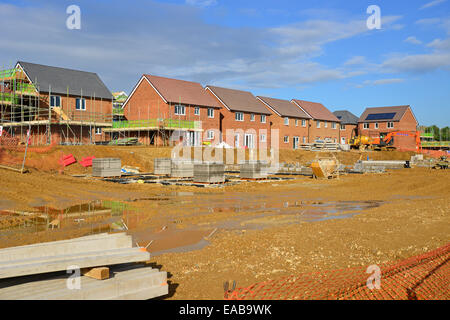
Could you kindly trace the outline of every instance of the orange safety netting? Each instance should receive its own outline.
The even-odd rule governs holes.
[[[361,267],[321,272],[315,272],[286,277],[278,280],[273,280],[255,284],[246,288],[239,288],[225,294],[225,299],[232,300],[302,300],[306,299],[335,300],[432,300],[445,300],[450,299],[450,266],[449,262],[450,254],[450,243],[442,247],[424,254],[410,258],[400,262],[384,264],[379,266],[380,275],[377,289],[373,269],[367,274],[368,267]],[[370,281],[372,289],[368,286],[368,277],[373,277]]]

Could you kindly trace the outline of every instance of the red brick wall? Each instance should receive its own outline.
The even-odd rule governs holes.
[[[300,146],[300,144],[308,142],[308,119],[294,118],[289,118],[289,125],[284,125],[285,117],[281,117],[276,114],[272,114],[271,119],[271,125],[272,129],[279,129],[279,149],[293,149],[293,138],[298,136],[299,140],[298,142]],[[285,143],[284,138],[285,136],[289,137],[288,142],[289,143]],[[304,126],[302,126],[302,120],[304,120]],[[297,125],[295,124],[297,119]]]
[[[204,132],[203,136],[206,137],[206,131],[210,129],[218,129],[220,122],[220,113],[218,108],[214,108],[214,118],[208,118],[208,107],[182,104],[185,105],[185,115],[175,115],[175,108],[173,103],[166,103],[153,88],[146,79],[143,79],[138,86],[124,107],[124,115],[127,120],[135,120],[156,119],[160,118],[165,119],[172,119],[194,121],[202,121],[202,128]],[[200,115],[195,115],[195,107],[200,107]]]
[[[416,121],[410,109],[408,109],[400,121],[394,123],[394,128],[387,128],[388,121],[382,121],[378,122],[378,129],[375,129],[375,122],[369,122],[369,129],[364,129],[364,123],[359,123],[358,126],[359,132],[363,135],[374,137],[379,137],[380,133],[387,133],[397,131],[416,131],[418,123]],[[415,149],[416,145],[415,138],[414,136],[407,137],[399,136],[395,136],[394,139],[393,146],[398,149]]]
[[[326,138],[330,138],[334,143],[335,140],[338,144],[340,142],[339,138],[340,134],[340,123],[336,122],[335,121],[336,125],[334,130],[332,127],[332,122],[328,121],[326,123],[327,123],[327,127],[325,127],[325,123],[323,120],[310,120],[309,141],[311,143],[318,139],[319,137],[322,141]],[[320,128],[317,128],[317,122],[320,121]]]
[[[347,124],[345,125],[345,129],[343,130],[340,129],[340,135],[339,143],[344,143],[344,141],[342,141],[342,138],[345,138],[345,144],[348,144],[350,139],[355,135],[357,135],[357,125]],[[338,125],[339,127],[340,128],[340,125]]]

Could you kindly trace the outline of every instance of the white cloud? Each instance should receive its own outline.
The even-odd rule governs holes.
[[[209,7],[217,4],[217,0],[185,0],[186,4],[195,6],[204,7]]]
[[[423,18],[425,19],[420,19],[415,22],[416,24],[423,25],[428,25],[437,24],[442,20],[439,18]]]
[[[362,88],[368,86],[375,86],[392,84],[401,83],[405,81],[404,79],[400,78],[388,78],[388,79],[368,80],[366,80],[362,83],[355,86],[357,88]]]
[[[363,56],[355,56],[344,62],[344,66],[351,66],[358,65],[362,65],[367,63],[366,58]]]
[[[386,72],[404,72],[423,73],[432,71],[450,66],[450,53],[439,53],[435,52],[437,53],[425,54],[410,55],[388,58],[382,65],[382,66]]]
[[[436,0],[429,2],[422,6],[420,9],[421,10],[428,8],[433,7],[442,3],[446,2],[448,0]]]
[[[427,44],[427,47],[431,47],[435,49],[445,51],[449,51],[450,53],[450,38],[448,38],[443,40],[439,39],[436,39],[431,42]]]
[[[415,36],[411,36],[409,37],[403,41],[406,42],[413,44],[422,44],[422,41],[418,40]]]

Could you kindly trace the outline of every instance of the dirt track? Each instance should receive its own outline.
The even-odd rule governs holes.
[[[153,235],[166,224],[168,236],[173,234],[172,241],[176,242],[180,234],[175,231],[186,231],[187,237],[195,242],[207,234],[219,223],[240,220],[244,221],[236,229],[219,228],[213,235],[210,244],[199,250],[177,253],[167,253],[153,257],[151,262],[170,273],[172,299],[221,299],[223,295],[223,281],[236,280],[239,286],[247,286],[253,283],[302,272],[342,268],[380,263],[406,258],[444,245],[450,241],[450,185],[449,172],[416,168],[393,171],[383,174],[341,176],[339,180],[314,180],[304,177],[293,181],[264,183],[248,183],[217,189],[201,189],[202,193],[210,194],[203,197],[195,187],[165,187],[148,184],[136,184],[124,185],[71,177],[32,169],[30,174],[23,175],[5,170],[1,171],[0,209],[27,209],[42,205],[60,208],[97,199],[113,200],[148,199],[131,203],[145,215],[133,231],[136,235]],[[217,199],[226,199],[227,195],[236,194],[254,199],[262,196],[299,194],[294,209],[307,210],[316,203],[377,201],[381,205],[359,210],[357,215],[348,218],[309,222],[293,220],[293,216],[286,214],[268,216],[259,210],[255,219],[255,208],[242,206],[239,211],[213,210],[208,214],[192,214],[200,205],[170,201],[178,192],[195,192],[196,197],[209,199],[213,208]],[[130,154],[130,164],[151,170],[152,151],[141,151],[137,148],[118,148],[113,151],[119,156],[126,153]],[[294,152],[280,155],[282,162],[305,162],[314,157],[314,153],[302,152]],[[357,153],[341,154],[342,161],[355,161],[361,156]],[[150,251],[164,249],[164,243],[155,241],[155,247],[150,247]],[[409,159],[409,154],[390,153],[390,157]],[[370,153],[370,158],[385,157],[384,153]],[[270,197],[264,202],[277,208]],[[250,228],[248,223],[257,223],[261,228]],[[42,234],[40,240],[55,239]],[[164,151],[157,156],[167,156]],[[112,152],[108,151],[104,155],[110,156]],[[202,228],[199,232],[192,226]],[[24,241],[37,241],[31,238]]]

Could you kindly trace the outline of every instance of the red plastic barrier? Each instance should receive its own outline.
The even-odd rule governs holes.
[[[64,155],[60,158],[59,163],[64,167],[65,167],[77,162],[75,158],[72,154],[71,154],[64,156]]]
[[[84,167],[92,167],[92,163],[94,158],[96,157],[92,156],[90,157],[86,157],[84,158],[80,161],[78,162]]]

